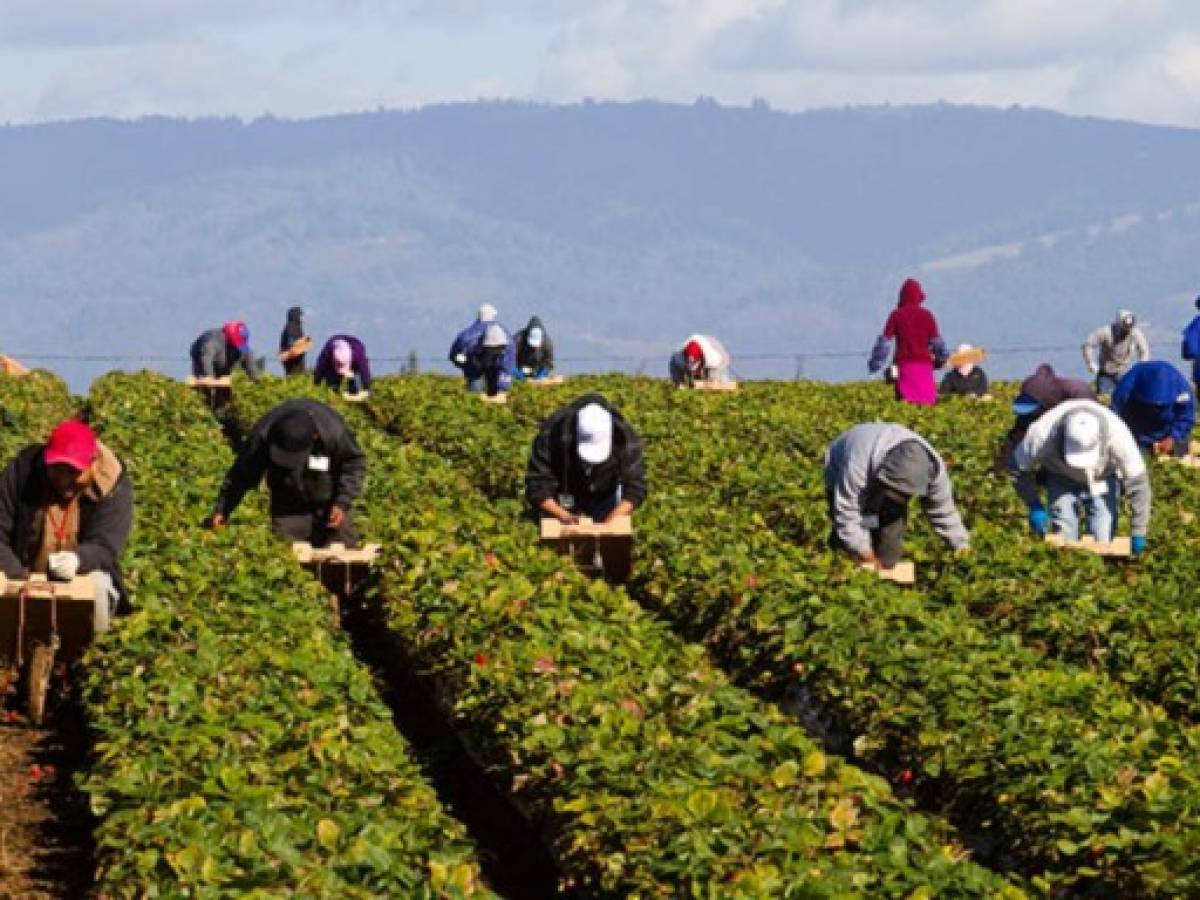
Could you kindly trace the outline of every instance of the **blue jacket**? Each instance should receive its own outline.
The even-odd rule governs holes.
[[[1146,447],[1169,436],[1177,443],[1187,441],[1195,423],[1195,400],[1191,386],[1175,367],[1163,361],[1148,361],[1135,364],[1121,379],[1112,397],[1112,408],[1129,426],[1140,446]]]
[[[486,362],[483,343],[488,326],[495,323],[487,323],[477,320],[458,334],[447,356],[453,364],[459,367],[468,381],[473,381],[484,377]],[[501,388],[507,390],[516,366],[516,356],[514,344],[508,329],[503,329],[509,337],[503,356],[499,363],[501,367]],[[455,358],[459,353],[466,357],[466,363],[458,363]]]
[[[1184,330],[1181,349],[1181,354],[1184,359],[1192,361],[1192,376],[1194,382],[1200,382],[1200,316],[1196,316]]]

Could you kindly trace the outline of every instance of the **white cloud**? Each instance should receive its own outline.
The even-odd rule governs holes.
[[[735,104],[760,95],[785,108],[857,103],[950,101],[968,103],[1042,105],[1071,112],[1200,125],[1200,109],[1193,99],[1200,84],[1200,8],[1184,0],[990,0],[968,3],[953,0],[596,0],[564,24],[534,91],[551,99],[568,99],[586,94],[622,99],[649,96],[686,100],[704,93]]]
[[[484,95],[573,101],[583,97],[626,99],[649,97],[688,101],[702,94],[738,104],[760,95],[782,108],[868,103],[950,102],[1039,105],[1071,112],[1200,126],[1200,10],[1191,0],[759,0],[58,0],[5,0],[0,5],[0,46],[54,59],[53,71],[25,76],[15,64],[0,67],[7,86],[0,114],[18,118],[143,112],[298,115]],[[387,65],[356,51],[365,31],[397,47]],[[456,59],[450,54],[413,51],[413,45],[436,31],[452,49],[458,36],[468,50]],[[511,44],[514,22],[535,23],[553,38],[536,45]]]

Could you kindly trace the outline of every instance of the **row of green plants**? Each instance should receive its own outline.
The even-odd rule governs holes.
[[[755,403],[770,405],[769,387],[738,397],[664,393],[662,387],[613,378],[610,391],[647,440],[653,498],[639,517],[635,595],[671,619],[687,637],[705,641],[738,678],[778,696],[797,696],[816,710],[818,724],[927,805],[950,814],[981,840],[996,863],[1016,865],[1049,888],[1178,893],[1196,889],[1200,869],[1195,859],[1196,731],[1171,721],[1161,707],[1138,700],[1106,677],[1046,659],[1015,636],[987,630],[959,605],[880,583],[820,546],[828,529],[822,500],[814,500],[811,468],[819,485],[820,460],[795,466],[791,477],[809,489],[795,501],[805,524],[783,541],[755,487],[766,434],[752,431]],[[387,422],[452,462],[492,497],[511,496],[516,490],[537,417],[585,388],[514,394],[510,409],[474,406],[455,397],[452,384],[430,385],[396,379],[375,385],[376,406],[389,399]],[[811,412],[812,431],[836,433],[836,392]],[[922,564],[945,551],[918,540]],[[771,415],[777,441],[801,436],[781,431]]]
[[[782,714],[729,683],[697,646],[685,644],[619,590],[583,577],[552,551],[540,548],[518,500],[479,490],[473,482],[485,469],[469,471],[370,425],[368,415],[386,426],[403,412],[482,450],[478,418],[497,412],[457,393],[457,409],[470,404],[465,420],[425,399],[442,385],[419,380],[398,404],[391,385],[374,394],[367,411],[333,401],[353,425],[370,460],[365,509],[371,539],[384,542],[380,593],[391,635],[434,687],[439,705],[458,727],[468,748],[543,832],[569,891],[617,896],[842,896],[1019,895],[1021,890],[969,862],[944,825],[914,813],[894,797],[883,781],[827,754]],[[239,412],[246,424],[283,397],[309,389],[268,382],[235,387]]]
[[[966,607],[979,616],[982,627],[999,634],[1019,633],[1026,643],[1048,655],[1102,671],[1142,697],[1161,704],[1174,716],[1194,721],[1200,716],[1200,648],[1188,637],[1200,632],[1200,613],[1191,600],[1194,580],[1186,540],[1200,496],[1198,473],[1168,462],[1151,466],[1156,498],[1151,553],[1135,562],[1113,563],[1089,555],[1052,550],[1027,534],[1022,507],[1008,477],[991,472],[991,457],[1011,418],[1007,404],[946,404],[929,411],[895,403],[889,410],[874,389],[864,386],[838,388],[831,403],[827,387],[778,388],[756,417],[739,406],[715,407],[714,424],[731,434],[723,446],[741,464],[722,478],[721,503],[747,505],[759,511],[774,530],[790,541],[818,550],[827,532],[819,465],[825,444],[842,428],[887,411],[929,438],[952,465],[957,494],[972,531],[975,552],[969,561],[945,565],[947,556],[926,531],[918,527],[915,548],[927,597],[936,602]]]
[[[489,895],[463,827],[443,810],[329,612],[325,593],[291,558],[290,548],[269,536],[261,499],[248,500],[231,527],[213,534],[203,524],[231,455],[204,403],[178,383],[146,372],[103,376],[93,387],[89,408],[101,435],[129,466],[137,491],[136,527],[124,560],[136,611],[95,644],[86,660],[86,709],[95,738],[93,759],[83,785],[97,818],[97,893],[108,897],[213,896],[461,897]]]
[[[44,440],[56,424],[78,412],[77,402],[70,395],[65,383],[55,375],[41,370],[34,370],[22,376],[0,375],[0,458],[6,462],[28,443]]]

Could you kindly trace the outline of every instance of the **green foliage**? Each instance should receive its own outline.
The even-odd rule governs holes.
[[[523,448],[514,454],[507,411],[488,406],[441,379],[381,381],[366,411],[333,401],[354,424],[371,461],[365,504],[371,536],[385,544],[381,594],[395,640],[436,685],[440,703],[471,749],[545,831],[560,869],[573,889],[624,896],[654,896],[680,889],[689,896],[901,896],[925,890],[959,895],[1020,896],[1022,891],[970,863],[944,824],[911,813],[879,779],[824,753],[788,718],[728,682],[697,646],[683,643],[620,590],[586,580],[554,553],[539,548],[511,492],[524,466]],[[256,416],[292,391],[288,382],[238,387],[238,408]],[[367,421],[367,413],[435,453],[385,434]],[[466,479],[438,456],[471,461]]]
[[[93,764],[82,783],[97,816],[98,892],[110,897],[251,895],[455,897],[487,895],[462,827],[442,811],[370,683],[329,615],[324,594],[269,534],[262,516],[245,515],[235,527],[215,534],[200,528],[230,457],[221,434],[199,400],[179,384],[148,373],[104,376],[92,389],[91,408],[105,440],[128,462],[138,491],[137,527],[125,559],[136,611],[94,646],[87,661],[87,708],[96,736]]]
[[[375,404],[399,432],[458,465],[466,477],[493,499],[517,494],[526,451],[538,421],[559,403],[588,389],[602,386],[646,439],[652,494],[638,521],[638,555],[631,589],[640,602],[664,615],[685,637],[705,643],[737,681],[772,695],[815,703],[821,723],[859,759],[993,847],[994,859],[1009,859],[1046,889],[1086,890],[1101,885],[1126,892],[1185,893],[1196,889],[1200,875],[1194,852],[1200,828],[1189,812],[1198,800],[1197,729],[1172,717],[1191,714],[1195,667],[1177,639],[1190,631],[1187,553],[1161,548],[1172,564],[1146,561],[1178,594],[1138,589],[1147,576],[1134,565],[1108,568],[1096,559],[1051,551],[1025,536],[1018,503],[1006,478],[991,474],[991,454],[1009,421],[1004,404],[952,404],[922,411],[892,403],[879,385],[751,385],[734,396],[674,392],[658,383],[616,378],[580,380],[555,390],[517,390],[508,408],[478,408],[454,395],[451,384],[385,379],[376,385]],[[828,529],[821,472],[824,447],[841,429],[882,412],[930,437],[945,454],[975,537],[973,557],[955,562],[920,523],[911,548],[922,572],[919,592],[884,584],[824,548]],[[1151,702],[1184,694],[1189,704]],[[1144,613],[1120,615],[1143,604]]]

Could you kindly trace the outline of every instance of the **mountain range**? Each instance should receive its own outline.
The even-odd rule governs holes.
[[[1017,378],[1044,357],[1071,373],[1081,370],[1078,347],[1087,332],[1127,306],[1145,322],[1156,353],[1177,360],[1179,330],[1193,314],[1200,224],[1200,131],[1067,116],[1036,109],[932,106],[849,108],[786,114],[764,104],[732,109],[702,97],[692,104],[583,102],[572,106],[479,102],[311,119],[91,120],[0,127],[0,350],[62,372],[81,390],[99,370],[145,365],[182,375],[194,334],[234,317],[248,321],[257,350],[273,354],[287,306],[305,306],[313,334],[358,333],[385,372],[415,351],[425,368],[440,368],[451,339],[486,300],[512,329],[536,312],[546,320],[567,371],[620,368],[663,374],[669,349],[693,331],[715,332],[731,348],[740,377],[864,378],[866,355],[907,275],[921,279],[947,340],[992,347],[991,374]]]

